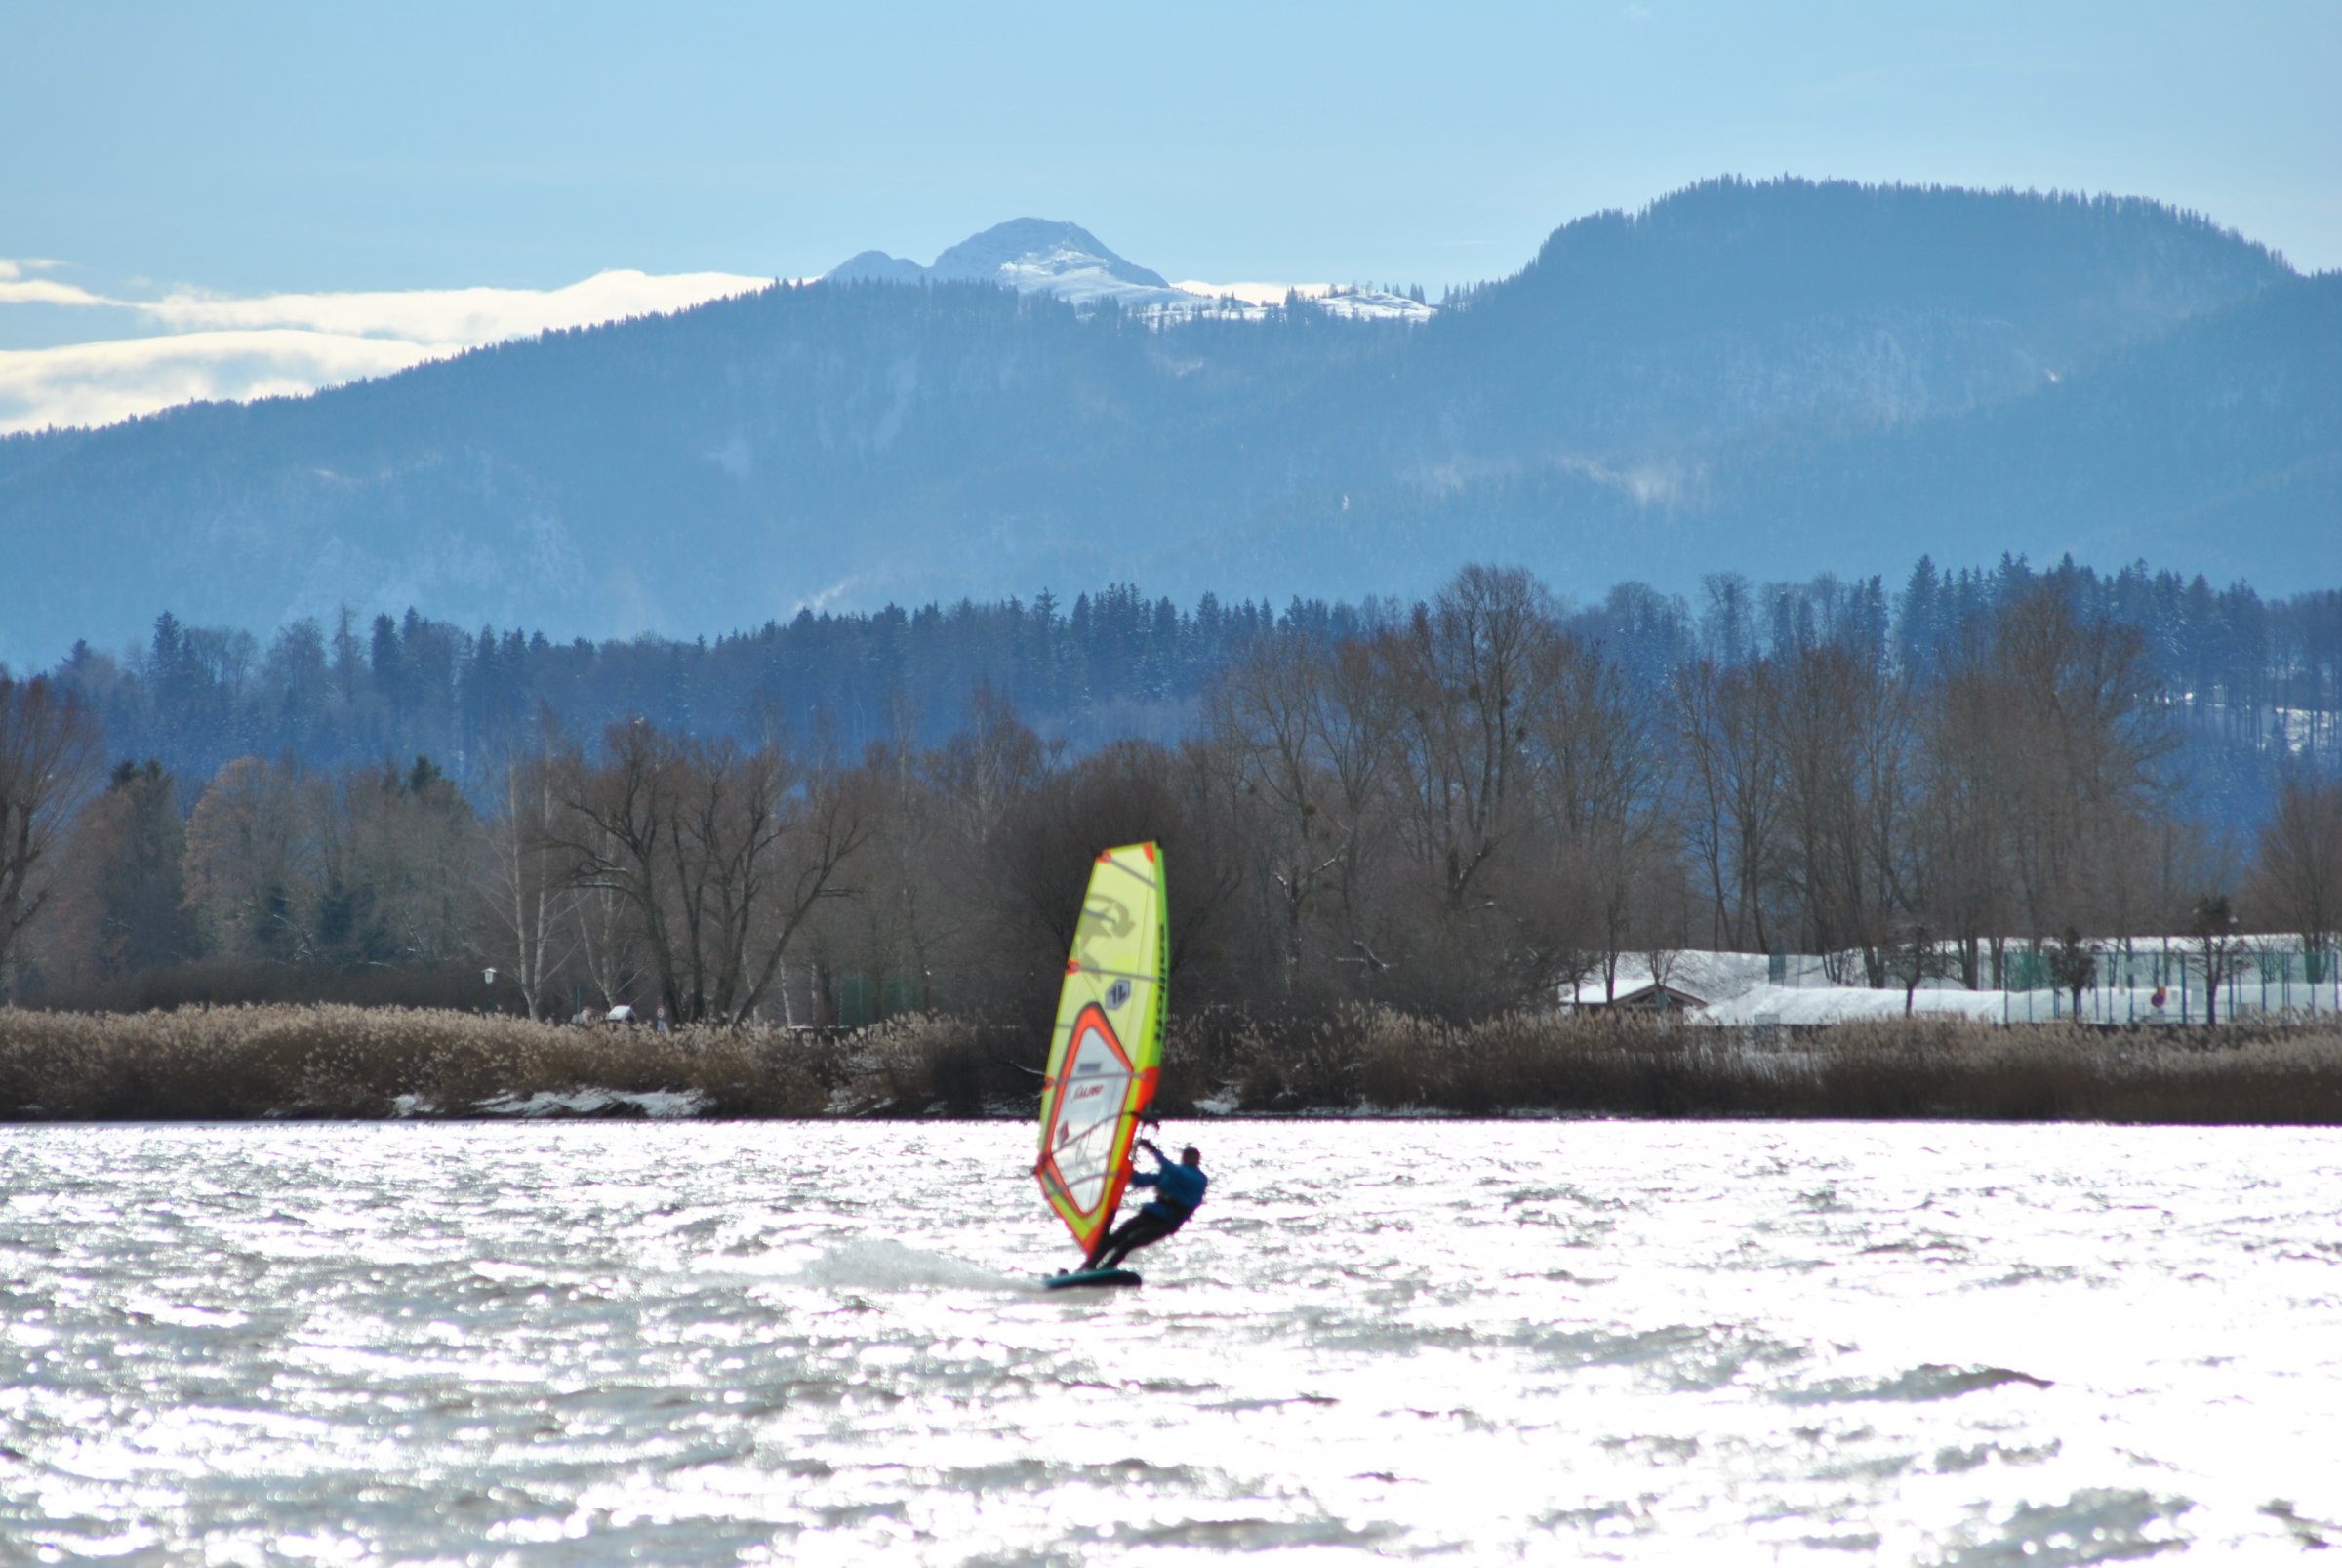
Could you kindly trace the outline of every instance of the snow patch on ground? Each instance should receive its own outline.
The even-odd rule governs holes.
[[[995,274],[997,281],[1022,293],[1047,293],[1080,306],[1110,300],[1123,306],[1178,306],[1186,302],[1178,289],[1118,276],[1109,261],[1073,247],[1060,245],[1001,262]]]
[[[1352,320],[1394,320],[1420,324],[1438,314],[1436,306],[1389,291],[1365,287],[1317,284],[1291,285],[1257,283],[1217,284],[1189,280],[1171,286],[1179,297],[1152,307],[1156,320],[1166,322],[1201,314],[1224,319],[1262,320],[1286,306],[1289,298],[1332,316]]]
[[[1907,1002],[1903,990],[1838,986],[1807,988],[1762,984],[1731,999],[1715,1003],[1692,1014],[1698,1022],[1719,1025],[1782,1024],[1787,1025],[1834,1024],[1861,1020],[1904,1017]],[[1922,987],[1910,997],[1912,1014],[1933,1017],[1965,1018],[1998,1023],[2002,1020],[2004,997],[2000,992]]]
[[[1770,980],[1770,961],[1765,955],[1693,950],[1679,953],[1666,974],[1669,985],[1700,998],[1705,1005],[1684,1012],[1690,1022],[1726,1025],[1762,1024],[1812,1025],[1904,1016],[1906,995],[1900,986],[1884,989],[1840,985],[1829,978],[1821,957],[1787,955],[1783,982]],[[2001,1021],[2005,999],[1999,990],[1970,991],[1950,981],[1930,977],[1911,999],[1914,1014]],[[1649,985],[1652,974],[1646,961],[1623,958],[1617,970],[1616,992],[1622,996]],[[1574,999],[1579,1005],[1601,1005],[1608,991],[1598,976],[1578,987]],[[1561,999],[1566,1006],[1574,997],[1566,992]]]
[[[508,1093],[475,1103],[464,1114],[528,1119],[562,1117],[630,1115],[653,1119],[690,1119],[703,1113],[707,1098],[697,1090],[634,1092],[593,1088],[564,1092],[543,1091],[527,1096]],[[400,1096],[393,1113],[402,1116],[434,1114],[437,1108],[417,1096]]]
[[[1904,1016],[1906,995],[1898,984],[1880,989],[1832,980],[1828,960],[1812,955],[1786,955],[1781,981],[1771,979],[1770,960],[1764,955],[1688,950],[1677,954],[1667,973],[1667,984],[1703,1001],[1680,1015],[1689,1022],[1730,1026],[1766,1024],[1817,1025]],[[2124,1025],[2203,1023],[2207,1014],[2200,963],[2192,965],[2187,985],[2178,978],[2179,947],[2160,955],[2164,968],[2157,970],[2156,938],[2132,939],[2137,952],[2115,974],[2111,958],[2102,981],[2084,988],[2080,1015],[2082,1022]],[[2331,974],[2312,985],[2294,962],[2291,976],[2276,973],[2264,980],[2253,956],[2247,954],[2222,988],[2219,1018],[2309,1018],[2342,1012],[2342,985]],[[1930,976],[1910,1000],[1913,1015],[2016,1024],[2056,1022],[2074,1016],[2071,994],[2047,988],[1967,990],[1954,979]],[[1650,984],[1650,966],[1641,959],[1622,958],[1617,971],[1616,994],[1624,996]],[[1598,976],[1557,998],[1562,1006],[1604,1004],[1606,987]],[[1839,974],[1859,968],[1850,955],[1841,955]],[[2156,1006],[2158,973],[2163,975],[2163,1005]]]
[[[1401,295],[1379,289],[1356,288],[1333,290],[1315,302],[1326,314],[1352,320],[1393,320],[1418,323],[1430,320],[1436,313],[1436,307]]]

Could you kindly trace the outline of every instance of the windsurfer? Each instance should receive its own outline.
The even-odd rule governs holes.
[[[1172,1164],[1152,1142],[1140,1138],[1135,1145],[1152,1156],[1158,1168],[1151,1172],[1133,1172],[1131,1186],[1153,1187],[1157,1195],[1130,1219],[1103,1235],[1084,1267],[1093,1270],[1115,1268],[1129,1253],[1173,1234],[1187,1222],[1203,1198],[1208,1186],[1199,1150],[1191,1145],[1183,1149],[1180,1161]]]

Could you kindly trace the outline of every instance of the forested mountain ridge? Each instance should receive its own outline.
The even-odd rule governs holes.
[[[1454,480],[1432,506],[1420,490],[1397,488],[1353,503],[1348,527],[1363,559],[1403,559],[1451,530],[1493,558],[1540,559],[1555,516],[1570,516],[1582,531],[1571,573],[1680,585],[1684,562],[1712,563],[1760,576],[1820,566],[1849,574],[1895,570],[1897,553],[1962,554],[1971,544],[2117,565],[2139,556],[2275,587],[2335,581],[2323,551],[2342,525],[2342,274],[2281,279],[2233,304],[2119,345],[2029,389],[1908,419],[1806,421],[1791,431],[1756,425],[1697,446],[1689,459],[1498,465]],[[1336,591],[1365,591],[1346,575]]]
[[[1499,391],[1518,421],[1508,429],[1504,405],[1475,409],[1485,428],[1521,440],[1523,427],[1594,437],[1623,455],[1665,456],[1689,435],[1729,435],[1816,420],[1858,426],[1897,422],[2030,392],[2116,346],[2235,302],[2291,274],[2276,257],[2200,221],[2144,201],[2068,199],[1949,189],[1724,181],[1693,188],[1635,215],[1604,213],[1564,225],[1517,276],[1482,291],[1426,345],[1438,382]]]
[[[2253,575],[2303,558],[2342,515],[2342,426],[2335,277],[2300,278],[2265,249],[2152,202],[1724,180],[1560,228],[1518,275],[1470,291],[1425,325],[1349,320],[1300,303],[1258,320],[1162,320],[974,283],[830,283],[776,289],[681,313],[514,342],[303,399],[190,407],[115,427],[0,440],[0,548],[17,590],[0,613],[0,660],[46,664],[82,636],[108,647],[144,635],[156,612],[258,630],[348,606],[596,636],[721,632],[820,606],[994,596],[1137,580],[1172,596],[1419,593],[1468,558],[1516,560],[1578,594],[1632,577],[1674,590],[1717,568],[1762,577],[1899,571],[1919,551],[1964,560],[2012,551]]]

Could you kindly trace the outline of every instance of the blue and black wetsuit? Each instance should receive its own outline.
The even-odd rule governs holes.
[[[1134,1216],[1103,1237],[1085,1266],[1093,1269],[1116,1267],[1130,1252],[1172,1234],[1184,1225],[1203,1199],[1209,1180],[1199,1166],[1168,1162],[1149,1145],[1147,1151],[1158,1162],[1156,1171],[1133,1173],[1132,1186],[1155,1187],[1156,1195]]]

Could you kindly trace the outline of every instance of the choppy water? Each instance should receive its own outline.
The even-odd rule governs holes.
[[[2186,1548],[2210,1559],[2294,1561],[2315,1540],[2342,1544],[2342,1147],[2332,1133],[1800,1124],[1252,1124],[1196,1128],[1216,1184],[1190,1230],[1140,1258],[1144,1290],[1071,1298],[1036,1293],[1029,1277],[1070,1257],[1026,1175],[1026,1131],[1006,1125],[477,1125],[0,1130],[0,1559],[381,1562],[1176,1563],[1263,1548],[1312,1548],[1314,1560],[2086,1562]]]

